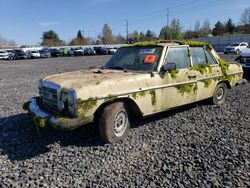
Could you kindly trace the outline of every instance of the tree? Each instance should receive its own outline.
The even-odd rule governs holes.
[[[116,44],[125,44],[126,42],[126,38],[124,37],[120,34],[119,35],[114,37],[114,40]]]
[[[234,26],[233,22],[231,18],[229,18],[225,25],[225,32],[228,33],[233,34],[233,33],[235,30],[235,24]]]
[[[159,38],[165,40],[177,39],[181,39],[182,37],[181,28],[180,23],[178,19],[173,19],[170,25],[171,26],[166,26],[162,28],[160,33]]]
[[[6,39],[6,38],[0,36],[0,46],[16,46],[16,45],[15,41]]]
[[[194,31],[196,32],[200,32],[200,21],[198,20],[196,20],[194,27]]]
[[[219,20],[215,25],[215,26],[212,31],[212,34],[215,36],[223,35],[225,30],[224,26]]]
[[[162,28],[159,35],[159,39],[166,40],[170,40],[172,35],[172,32],[170,27],[168,26],[166,26]]]
[[[42,42],[41,45],[51,46],[55,46],[62,45],[65,43],[61,40],[60,39],[56,32],[52,30],[48,30],[50,31],[43,32],[42,38]]]
[[[81,31],[79,30],[77,34],[77,37],[72,39],[70,43],[68,44],[73,45],[81,45],[85,44],[86,41],[85,40],[84,36],[83,36]]]
[[[79,30],[77,34],[77,38],[82,39],[83,39],[83,36],[81,31]]]
[[[102,43],[105,44],[113,44],[114,41],[111,29],[110,28],[108,25],[109,24],[105,24],[102,31]]]
[[[241,23],[245,25],[250,24],[250,7],[248,7],[248,9],[247,7],[241,15],[240,19]]]
[[[200,27],[200,32],[203,37],[207,37],[209,33],[210,35],[211,32],[210,23],[208,19],[207,19],[205,20],[204,21],[204,22],[201,28]]]
[[[179,19],[173,19],[170,26],[171,28],[172,34],[172,38],[175,39],[181,39],[182,37],[181,32],[181,28]]]
[[[183,38],[186,39],[200,38],[199,37],[199,32],[193,31],[186,31],[184,34]]]
[[[154,32],[149,30],[148,29],[145,35],[145,40],[148,41],[152,41],[156,39],[156,36]]]

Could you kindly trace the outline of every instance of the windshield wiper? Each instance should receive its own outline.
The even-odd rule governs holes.
[[[125,70],[123,71],[127,72],[127,69],[122,66],[118,65],[114,65],[116,66],[103,67],[109,69],[121,70]]]

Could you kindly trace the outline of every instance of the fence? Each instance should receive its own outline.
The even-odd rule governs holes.
[[[226,46],[231,43],[240,42],[248,42],[250,46],[250,34],[240,34],[238,35],[231,35],[225,36],[211,37],[203,38],[193,39],[195,40],[204,41],[210,43],[214,47],[216,51],[223,51]]]

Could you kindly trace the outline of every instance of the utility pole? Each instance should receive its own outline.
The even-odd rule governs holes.
[[[128,28],[128,18],[126,21],[126,37],[127,45],[129,43],[128,38],[129,33]]]
[[[167,26],[169,26],[169,8],[167,8]]]

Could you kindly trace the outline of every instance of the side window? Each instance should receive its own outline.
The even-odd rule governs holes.
[[[188,55],[188,48],[186,47],[170,47],[168,50],[167,57],[165,63],[176,63],[176,67],[179,69],[184,69],[189,67],[190,65],[190,59]]]
[[[191,48],[192,52],[192,57],[193,65],[196,65],[203,64],[207,63],[205,53],[203,47],[193,47]]]
[[[205,50],[205,52],[207,59],[207,63],[210,64],[217,64],[217,63],[210,53]]]

